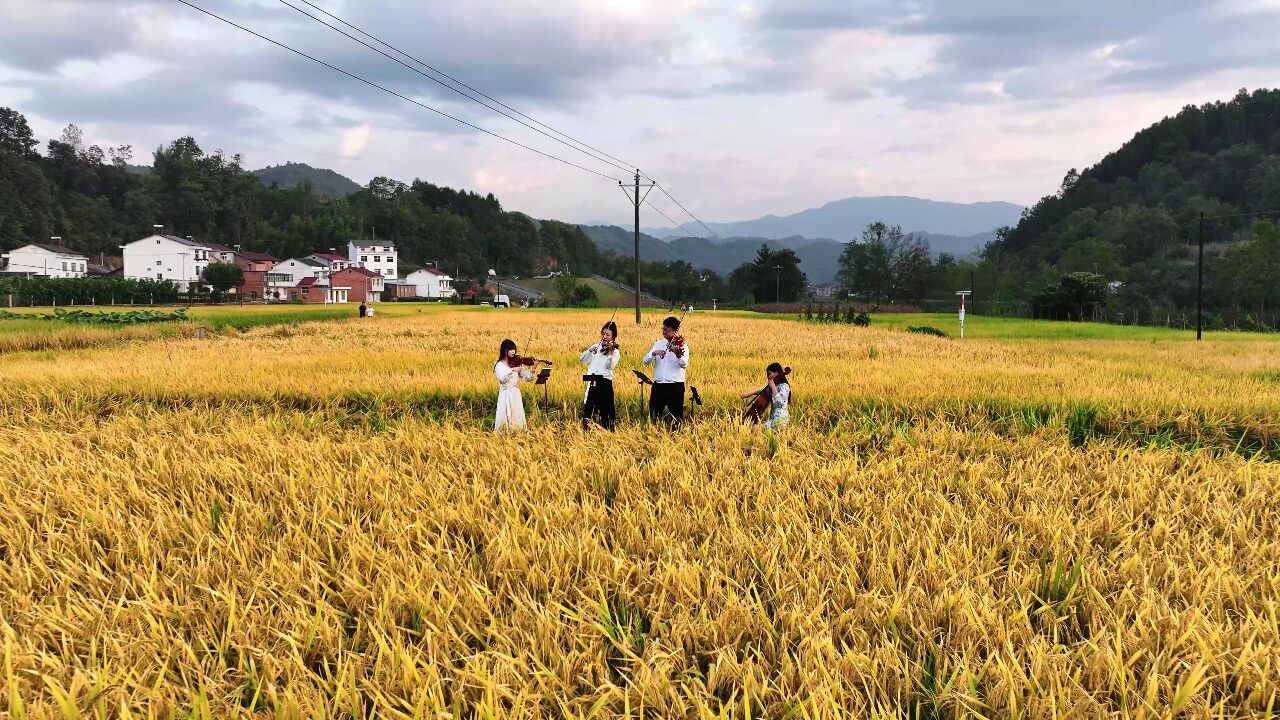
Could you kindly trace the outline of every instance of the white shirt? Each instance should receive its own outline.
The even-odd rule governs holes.
[[[690,355],[689,348],[686,342],[682,357],[677,357],[675,353],[668,351],[664,358],[656,354],[660,351],[666,351],[668,343],[667,339],[659,339],[643,359],[644,364],[654,364],[654,375],[653,379],[655,383],[685,383],[685,373]]]
[[[580,355],[580,362],[589,365],[585,374],[600,376],[611,381],[614,379],[614,369],[620,356],[620,351],[616,348],[609,354],[599,353],[599,342]]]

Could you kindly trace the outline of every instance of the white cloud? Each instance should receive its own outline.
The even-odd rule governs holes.
[[[1094,163],[1141,128],[1188,104],[1230,98],[1239,87],[1273,83],[1280,66],[1280,0],[1082,0],[1071,7],[1049,0],[961,2],[873,0],[491,0],[423,3],[417,0],[324,0],[323,7],[530,115],[663,179],[684,204],[709,222],[788,213],[854,194],[912,194],[953,201],[1002,200],[1029,203],[1056,189],[1066,169]],[[629,221],[628,205],[611,183],[480,134],[218,23],[170,0],[0,0],[0,103],[25,112],[45,140],[72,121],[93,137],[146,149],[189,133],[204,147],[243,153],[251,168],[291,160],[334,168],[360,182],[381,175],[495,193],[506,207],[546,218]],[[199,0],[202,5],[404,94],[547,152],[609,173],[619,172],[462,99],[271,0]]]
[[[369,125],[362,125],[345,130],[342,134],[340,144],[340,153],[347,158],[354,158],[360,155],[368,144],[371,134],[371,129]]]

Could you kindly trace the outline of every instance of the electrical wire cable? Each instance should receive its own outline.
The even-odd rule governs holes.
[[[233,27],[332,70],[463,125],[544,157],[605,179],[621,182],[618,178],[605,174],[524,144],[520,142],[491,131],[399,93],[386,87],[315,57],[214,13],[186,0],[176,0],[180,3]]]
[[[622,171],[629,172],[636,166],[558,130],[496,99],[476,88],[421,60],[365,30],[329,12],[307,0],[297,0],[323,15],[443,78],[448,82],[424,73],[385,53],[327,22],[284,0],[277,0],[282,4],[345,36],[438,84],[553,140]]]

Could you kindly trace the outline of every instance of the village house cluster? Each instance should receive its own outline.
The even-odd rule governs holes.
[[[321,303],[364,303],[407,298],[450,298],[456,294],[450,275],[430,266],[399,277],[399,255],[393,242],[377,240],[349,242],[344,256],[334,248],[282,261],[268,254],[173,235],[155,234],[121,246],[123,265],[113,268],[91,263],[89,257],[59,244],[60,238],[51,238],[51,244],[31,243],[0,255],[0,275],[61,278],[107,277],[172,281],[185,291],[204,287],[204,273],[210,264],[225,263],[240,266],[245,282],[232,292],[247,301]]]

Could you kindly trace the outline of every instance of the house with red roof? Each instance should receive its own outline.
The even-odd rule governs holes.
[[[239,245],[232,247],[216,243],[207,243],[210,262],[233,263],[242,269],[245,281],[234,291],[245,299],[256,300],[268,297],[268,275],[279,261],[268,253],[243,250]]]
[[[309,276],[300,279],[295,286],[286,289],[286,299],[291,302],[298,302],[312,304],[324,304],[345,303],[349,302],[350,287],[319,280],[315,277]]]
[[[385,280],[383,276],[376,272],[365,268],[352,266],[335,272],[330,275],[331,284],[350,287],[349,298],[351,302],[377,302],[381,300],[385,289]]]

